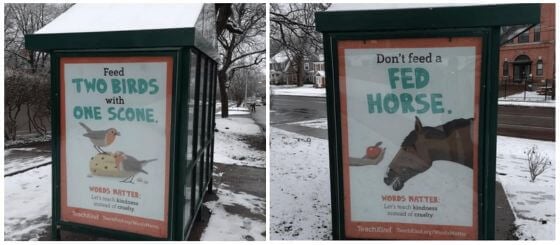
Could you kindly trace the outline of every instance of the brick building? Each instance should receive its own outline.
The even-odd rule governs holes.
[[[520,83],[526,81],[530,81],[543,84],[547,83],[550,87],[555,78],[555,4],[541,4],[541,22],[504,45],[500,49],[500,77],[502,82],[515,83]]]

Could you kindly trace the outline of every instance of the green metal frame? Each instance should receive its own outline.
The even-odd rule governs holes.
[[[367,33],[329,33],[324,35],[325,59],[326,64],[327,92],[327,105],[331,184],[331,196],[333,239],[337,240],[346,239],[344,227],[344,198],[342,176],[342,153],[340,105],[340,96],[338,74],[338,61],[332,57],[338,57],[337,42],[343,40],[397,39],[402,38],[464,37],[482,37],[482,50],[480,94],[481,100],[479,106],[480,115],[479,128],[479,172],[478,177],[479,211],[478,215],[479,239],[494,239],[494,199],[496,126],[497,112],[497,83],[491,81],[497,81],[497,66],[499,55],[499,49],[497,45],[499,40],[499,29],[483,28],[472,28],[470,29],[451,29],[426,31],[407,31]]]
[[[355,11],[334,11],[320,12],[316,13],[316,20],[317,30],[321,32],[347,32],[388,31],[422,29],[465,28],[473,28],[482,27],[515,25],[537,23],[540,21],[540,4],[502,4],[498,5],[463,6],[451,7],[426,8],[406,9],[369,10]]]
[[[180,125],[188,125],[188,107],[189,95],[188,90],[193,88],[188,87],[190,76],[190,67],[191,63],[190,56],[191,51],[197,55],[196,63],[195,101],[192,135],[191,142],[187,142],[187,138],[188,128],[182,127],[179,133],[181,142],[179,143],[178,154],[180,160],[178,175],[178,190],[176,194],[178,198],[177,206],[180,211],[176,214],[181,218],[175,227],[177,236],[175,240],[185,240],[187,239],[194,224],[195,217],[200,218],[200,210],[203,204],[204,197],[208,190],[212,190],[212,176],[210,173],[204,181],[202,169],[212,169],[212,162],[205,162],[205,153],[213,148],[213,143],[214,131],[210,130],[204,131],[208,125],[204,122],[204,118],[210,118],[214,120],[214,114],[208,115],[211,111],[205,111],[204,108],[200,108],[201,98],[204,102],[206,95],[206,89],[200,95],[200,87],[202,82],[208,88],[212,83],[215,89],[215,79],[211,80],[206,76],[203,75],[204,71],[201,71],[201,56],[204,56],[209,67],[204,69],[214,73],[217,66],[215,61],[199,50],[191,48],[192,49],[185,49],[181,55],[186,61],[182,69],[186,71],[184,75],[183,83],[188,85],[181,88],[184,98],[179,99],[179,105],[181,112],[181,116]],[[185,206],[183,189],[186,183],[186,176],[192,173],[191,184],[191,215],[186,227],[183,227],[184,207]],[[203,110],[202,117],[202,132],[204,139],[211,137],[200,148],[198,147],[199,127],[199,110]],[[186,157],[188,144],[192,145],[193,149],[192,156],[192,163],[187,163]],[[195,192],[197,185],[199,188],[199,193]],[[202,78],[207,77],[207,79]]]

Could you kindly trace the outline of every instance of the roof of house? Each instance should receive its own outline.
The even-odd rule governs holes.
[[[315,74],[315,76],[318,76],[325,77],[325,71],[321,70],[319,72],[318,70]]]

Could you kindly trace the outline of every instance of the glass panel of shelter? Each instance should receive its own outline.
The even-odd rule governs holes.
[[[216,103],[214,90],[216,85],[215,82],[215,74],[216,72],[215,67],[216,67],[215,63],[210,63],[210,71],[208,81],[209,87],[208,91],[208,95],[209,101],[207,109],[208,113],[207,114],[207,132],[206,136],[210,142],[211,138],[212,139],[214,123],[214,104]],[[206,156],[207,168],[205,174],[207,180],[210,180],[211,168],[212,169],[210,156],[211,152],[212,144],[208,144],[206,152]]]
[[[203,152],[198,156],[201,162],[200,177],[201,175],[200,182],[201,187],[199,195],[202,195],[203,191],[204,184],[206,183],[206,176],[205,174],[207,166],[205,157],[206,147],[207,140],[205,135],[207,134],[206,126],[207,122],[207,117],[208,109],[207,111],[208,98],[207,93],[208,87],[209,67],[209,63],[210,59],[206,58],[204,64],[204,76],[201,80],[203,87],[202,93],[203,96],[201,105],[202,113],[201,115],[202,119],[201,131],[199,137],[201,141],[201,145]]]
[[[186,171],[184,193],[185,198],[183,224],[183,229],[185,230],[189,227],[185,227],[189,224],[192,217],[193,205],[193,193],[192,189],[194,181],[193,176],[193,143],[194,115],[196,90],[194,89],[196,86],[197,71],[198,65],[198,56],[196,52],[190,52],[190,60],[188,88],[187,117],[188,115],[187,128],[187,144],[186,157]]]

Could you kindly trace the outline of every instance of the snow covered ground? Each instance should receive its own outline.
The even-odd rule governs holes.
[[[217,188],[217,200],[203,203],[212,213],[207,227],[201,237],[202,241],[232,241],[255,240],[265,241],[266,237],[266,226],[265,221],[249,217],[244,217],[227,211],[228,208],[239,206],[256,215],[261,214],[264,216],[266,207],[266,199],[243,192],[232,191],[230,186],[220,182]],[[215,144],[214,161],[220,163],[265,168],[265,151],[254,149],[243,140],[243,138],[250,137],[264,137],[259,127],[251,118],[237,117],[230,117],[228,118],[216,118],[216,127],[219,131],[215,133]]]
[[[328,128],[327,118],[318,118],[320,119],[315,119],[303,121],[301,121],[289,123],[287,124],[293,125],[297,125],[306,127],[322,129],[327,130]]]
[[[37,166],[47,163],[51,162],[51,151],[42,149],[35,147],[22,147],[18,148],[12,148],[4,150],[4,174],[9,175],[15,172]]]
[[[211,210],[211,216],[207,227],[201,237],[201,241],[233,241],[256,240],[264,241],[266,239],[265,234],[266,227],[265,223],[259,220],[232,214],[226,211],[226,207],[230,207],[238,205],[248,209],[253,213],[265,213],[266,203],[265,199],[242,192],[238,193],[228,190],[226,185],[221,184],[218,188],[217,195],[219,200],[206,202],[204,205]]]
[[[298,87],[294,85],[271,85],[272,95],[284,95],[299,96],[322,97],[326,97],[326,89],[324,88],[313,88],[313,85],[308,84],[301,87]]]
[[[230,107],[228,107],[228,115],[232,115],[230,116],[237,115],[246,115],[250,114],[249,109],[245,107],[238,107],[230,105]],[[222,115],[221,114],[221,107],[217,107],[216,110],[216,116]]]
[[[273,147],[270,156],[270,227],[270,240],[331,240],[331,223],[330,190],[329,171],[328,144],[326,140],[300,135],[275,128],[271,128],[271,143]]]
[[[4,178],[4,239],[8,241],[19,240],[37,240],[47,227],[50,226],[51,212],[51,165],[47,165],[42,167],[25,172],[24,173]]]
[[[551,100],[550,96],[539,95],[536,91],[525,91],[527,92],[522,92],[504,97],[500,97],[498,101],[498,105],[513,105],[522,106],[543,107],[555,107],[555,100]]]
[[[21,144],[26,144],[40,142],[47,142],[51,141],[51,136],[49,131],[46,136],[41,136],[35,133],[31,134],[22,134],[18,132],[18,138],[15,140],[4,141],[4,147],[8,147]]]
[[[543,141],[509,137],[502,136],[498,136],[497,143],[497,180],[502,183],[511,206],[516,217],[515,224],[518,226],[517,235],[521,240],[554,240],[556,215],[555,214],[555,142]],[[534,145],[538,146],[539,152],[548,155],[553,165],[542,174],[536,178],[535,182],[531,184],[526,157],[524,152]]]
[[[215,147],[214,161],[219,163],[258,167],[265,168],[265,150],[258,150],[253,148],[243,140],[258,136],[261,132],[260,128],[251,118],[239,117],[230,117],[228,118],[216,118],[216,127],[219,132],[215,132]]]
[[[519,106],[538,107],[555,107],[555,101],[538,102],[524,101],[514,101],[498,100],[498,104],[501,105],[510,105]]]

